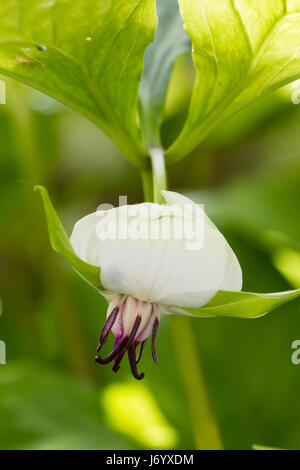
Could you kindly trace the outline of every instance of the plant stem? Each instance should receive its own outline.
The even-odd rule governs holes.
[[[144,193],[144,197],[146,202],[152,202],[153,200],[154,195],[153,194],[153,186],[152,171],[150,170],[145,170],[141,172],[142,177],[143,189]]]
[[[151,161],[152,167],[153,189],[153,198],[154,202],[159,203],[164,203],[164,199],[161,194],[161,190],[167,189],[167,180],[165,164],[164,153],[162,147],[153,147],[149,150]]]
[[[217,423],[212,410],[203,372],[200,361],[194,332],[190,318],[185,316],[170,315],[170,328],[176,357],[189,407],[190,417],[192,423],[195,441],[197,449],[206,450],[213,449],[222,451],[223,447]]]
[[[188,402],[190,417],[192,423],[195,442],[197,449],[210,449],[221,450],[223,447],[217,423],[213,413],[198,352],[196,340],[191,320],[188,316],[170,315],[170,329],[176,358],[181,376],[183,386]],[[158,147],[154,147],[149,151],[152,164],[153,192],[154,202],[159,203],[163,203],[164,201],[160,191],[167,188],[167,181],[164,154],[163,150]],[[150,195],[146,192],[145,196],[146,198]],[[148,177],[148,190],[149,188],[149,174]]]

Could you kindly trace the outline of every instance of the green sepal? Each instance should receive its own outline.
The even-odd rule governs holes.
[[[42,198],[43,203],[46,216],[50,243],[53,249],[64,257],[81,277],[92,286],[99,290],[105,290],[100,281],[100,268],[89,264],[79,258],[76,254],[72,246],[64,228],[53,206],[46,188],[42,186],[35,186],[34,190],[39,192]]]
[[[195,316],[212,317],[224,316],[242,318],[257,318],[266,314],[278,307],[290,301],[300,297],[300,289],[283,292],[263,294],[263,293],[238,292],[224,291],[220,291],[204,306],[197,308],[181,308],[177,307],[173,309],[169,308],[172,313],[182,313]]]

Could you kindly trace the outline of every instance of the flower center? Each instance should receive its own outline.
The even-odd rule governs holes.
[[[160,314],[160,310],[157,304],[140,300],[128,295],[116,295],[110,302],[107,313],[107,319],[101,332],[99,339],[99,344],[96,353],[100,352],[107,340],[110,331],[112,331],[115,339],[113,348],[110,354],[104,358],[98,355],[95,357],[95,361],[100,364],[105,364],[114,361],[112,369],[115,373],[119,370],[121,361],[126,352],[127,352],[132,373],[135,378],[139,380],[144,378],[144,373],[139,374],[137,370],[137,365],[142,355],[147,338],[151,336],[151,344],[152,356],[155,363],[158,363],[155,347],[155,339],[158,327]],[[140,348],[138,354],[135,352],[140,344]]]

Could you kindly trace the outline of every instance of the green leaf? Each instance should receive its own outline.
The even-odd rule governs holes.
[[[191,45],[190,40],[183,28],[182,21],[179,12],[177,0],[157,0],[157,9],[159,21],[154,43],[149,46],[145,54],[145,59],[144,68],[140,90],[140,115],[147,148],[160,145],[160,137],[159,130],[161,123],[164,106],[168,85],[174,62],[178,56],[189,50]]]
[[[185,27],[192,40],[193,48],[193,59],[197,74],[188,117],[182,132],[167,152],[169,162],[173,162],[181,158],[198,145],[214,126],[259,97],[287,83],[300,77],[300,2],[295,0],[200,0],[193,2],[186,0],[179,0],[180,7]]]
[[[43,202],[46,215],[49,235],[51,245],[54,250],[59,253],[71,264],[74,269],[84,280],[97,289],[101,290],[105,290],[100,281],[100,268],[89,264],[80,259],[75,253],[68,237],[56,212],[52,204],[47,191],[45,187],[41,186],[36,186],[34,189],[40,192]]]
[[[133,164],[139,167],[143,167],[143,152],[136,122],[139,83],[142,74],[144,53],[148,45],[153,39],[156,26],[155,0],[115,0],[111,2],[104,0],[58,0],[54,1],[34,0],[8,0],[0,5],[0,73],[19,80],[47,94],[78,111],[95,123],[114,141]]]
[[[183,313],[198,316],[225,316],[241,318],[256,318],[264,315],[268,313],[272,310],[296,298],[300,297],[300,289],[276,293],[263,294],[259,293],[239,292],[219,291],[209,303],[202,307],[198,308],[188,308],[180,309],[176,308],[171,311],[174,313]]]

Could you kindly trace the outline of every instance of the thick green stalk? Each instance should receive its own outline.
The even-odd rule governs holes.
[[[170,315],[170,329],[176,357],[184,389],[187,399],[196,447],[198,449],[210,449],[221,450],[223,447],[217,423],[212,410],[198,352],[197,344],[190,318],[186,316]],[[161,189],[167,189],[167,182],[164,155],[162,148],[155,147],[150,150],[150,155],[152,166],[154,203],[163,203],[164,201],[160,193]],[[148,185],[149,183],[149,174],[148,176]]]
[[[153,200],[153,186],[152,171],[150,170],[145,170],[141,172],[143,187],[144,197],[146,202],[152,202]]]

